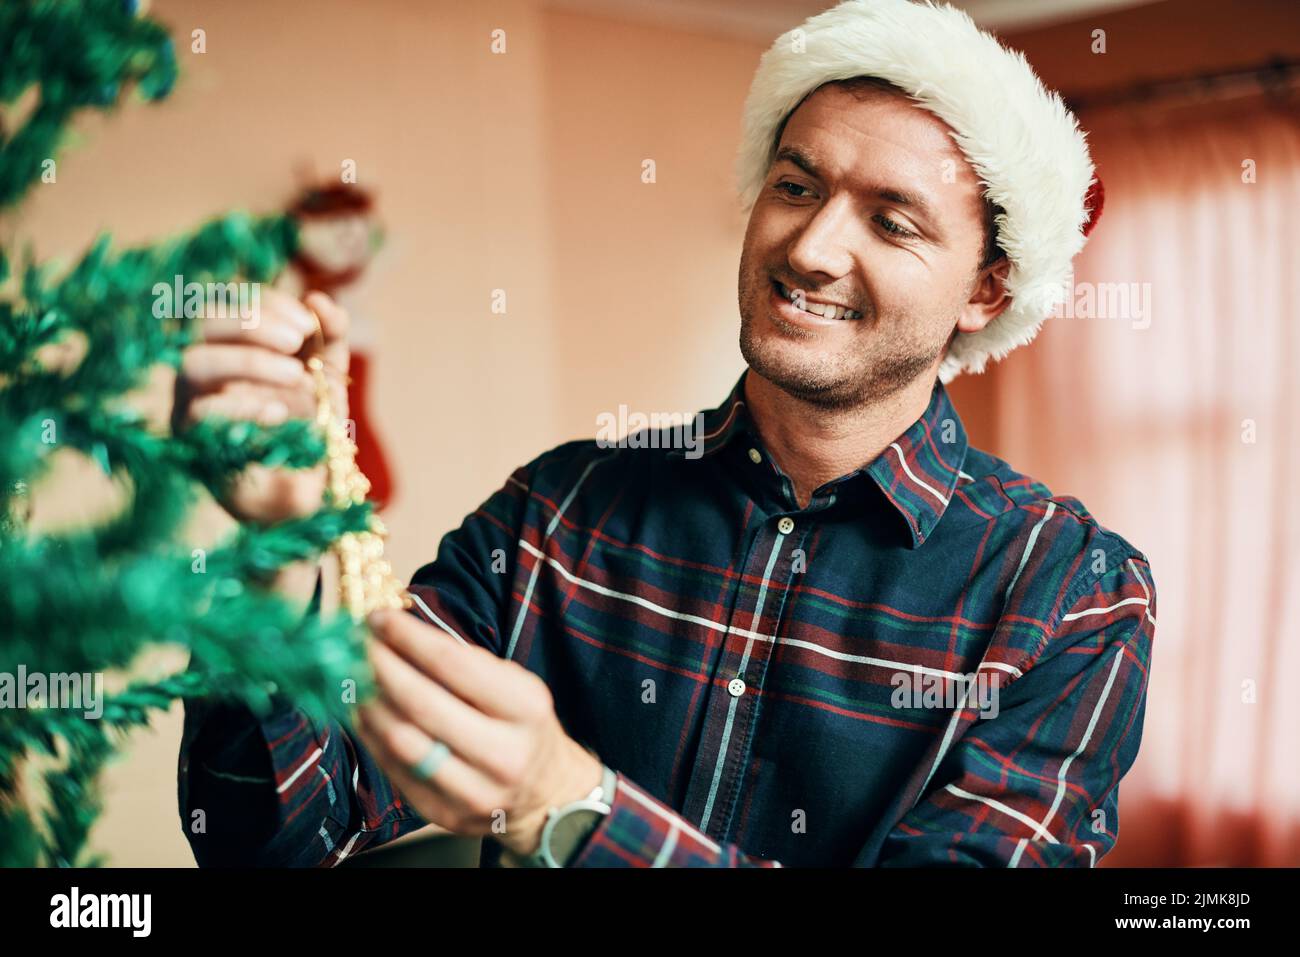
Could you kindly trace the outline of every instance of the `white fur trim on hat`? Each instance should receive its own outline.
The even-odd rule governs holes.
[[[745,105],[743,137],[737,166],[743,209],[751,210],[771,168],[779,126],[807,95],[828,81],[874,75],[895,84],[951,127],[954,139],[985,188],[984,194],[1006,212],[997,216],[998,244],[1011,262],[1005,284],[1012,303],[980,332],[958,333],[941,365],[940,378],[945,384],[961,372],[982,372],[990,356],[997,360],[1034,338],[1045,319],[1066,294],[1072,259],[1083,248],[1089,213],[1084,201],[1095,174],[1084,134],[1057,94],[1047,90],[1019,51],[1009,50],[955,7],[902,0],[846,0],[779,37],[761,59]]]

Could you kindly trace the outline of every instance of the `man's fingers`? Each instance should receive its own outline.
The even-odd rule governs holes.
[[[515,719],[526,715],[535,699],[546,688],[540,679],[517,664],[500,659],[488,650],[472,644],[463,644],[408,613],[381,610],[371,617],[371,626],[377,636],[420,670],[477,709],[493,717]]]
[[[265,348],[290,356],[298,354],[311,331],[302,329],[299,323],[282,321],[261,321],[247,328],[238,318],[208,317],[203,319],[200,328],[201,339],[205,342],[236,342]]]
[[[318,291],[311,291],[304,298],[304,302],[319,318],[326,345],[328,346],[346,339],[349,327],[349,318],[347,312],[325,293]]]
[[[423,790],[434,799],[433,803],[479,820],[490,818],[499,789],[494,783],[459,757],[452,747],[452,753],[446,755],[430,778],[422,780],[416,776],[414,769],[429,756],[434,741],[427,734],[382,700],[372,700],[358,709],[356,731],[381,766],[408,796]],[[462,822],[435,819],[434,823],[449,827]]]
[[[254,421],[264,425],[275,425],[292,418],[312,418],[315,414],[314,399],[302,389],[290,389],[243,382],[229,382],[219,391],[201,395],[191,399],[183,425],[187,426],[202,419],[218,417],[234,420]]]
[[[366,750],[410,806],[416,809],[424,819],[450,831],[455,821],[455,814],[451,800],[429,784],[417,781],[394,754],[389,744],[373,727],[380,719],[374,716],[375,704],[368,704],[358,711],[352,730],[355,740]],[[449,756],[448,762],[455,757]]]
[[[293,297],[263,284],[259,289],[255,310],[251,316],[235,315],[224,316],[204,314],[200,324],[201,338],[206,341],[243,342],[268,348],[290,355],[297,353],[302,347],[304,341],[315,333],[316,323],[310,311]]]
[[[313,334],[316,328],[316,323],[310,311],[297,298],[283,291],[263,284],[261,288],[260,298],[261,318],[265,320],[269,319],[282,320],[292,325],[305,337]]]
[[[379,689],[388,703],[407,720],[431,737],[446,743],[469,763],[497,779],[507,779],[513,769],[504,765],[500,759],[508,753],[510,741],[508,726],[483,714],[428,677],[415,666],[381,641],[369,642],[370,657]]]
[[[184,352],[180,371],[186,385],[193,392],[211,392],[230,380],[250,380],[273,386],[300,387],[309,382],[307,370],[301,360],[260,347],[219,343],[192,345]]]

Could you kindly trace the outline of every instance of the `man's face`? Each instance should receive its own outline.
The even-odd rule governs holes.
[[[932,380],[953,331],[977,331],[997,314],[975,290],[997,285],[976,268],[984,245],[982,187],[941,120],[905,98],[882,90],[865,97],[829,84],[810,95],[788,119],[774,161],[748,222],[739,272],[742,353],[752,370],[790,394],[829,407],[849,406],[889,395],[922,375]],[[847,318],[823,318],[788,302],[781,288],[818,312],[826,302],[854,310]]]

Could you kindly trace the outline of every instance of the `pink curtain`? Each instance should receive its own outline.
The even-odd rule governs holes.
[[[995,371],[998,454],[1059,492],[1079,497],[1099,521],[1148,554],[1156,580],[1159,612],[1141,752],[1120,790],[1120,838],[1106,865],[1300,866],[1300,508],[1300,328],[1300,113],[1260,101],[1167,110],[1146,106],[1081,115],[1106,192],[1105,212],[1076,266],[1070,305],[1048,321],[1035,343],[1010,355]]]

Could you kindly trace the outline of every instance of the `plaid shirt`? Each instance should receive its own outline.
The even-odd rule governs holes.
[[[414,613],[463,640],[480,644],[545,678],[565,729],[619,773],[612,809],[578,852],[576,866],[972,865],[981,866],[1091,866],[1114,845],[1119,783],[1139,751],[1156,607],[1152,574],[1143,553],[1097,523],[1084,507],[969,445],[960,419],[938,380],[926,412],[871,463],[817,489],[806,509],[763,445],[743,402],[743,374],[724,404],[703,414],[702,449],[628,448],[587,440],[560,445],[523,467],[440,544],[437,558],[413,577]],[[180,804],[186,824],[194,807],[206,808],[207,834],[187,833],[199,861],[328,866],[424,824],[344,728],[288,709],[258,724],[240,712],[200,703],[189,706],[180,763]],[[495,864],[498,846],[485,840],[482,861]]]

